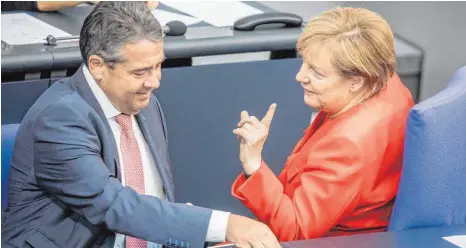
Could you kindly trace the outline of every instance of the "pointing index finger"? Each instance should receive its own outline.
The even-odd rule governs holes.
[[[261,121],[267,128],[270,127],[271,123],[275,113],[276,107],[277,106],[276,103],[272,103],[274,104],[271,104],[267,112]]]

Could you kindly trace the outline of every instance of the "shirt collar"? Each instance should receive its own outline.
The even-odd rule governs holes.
[[[117,109],[115,107],[111,102],[107,95],[104,92],[97,83],[91,74],[88,68],[84,64],[83,68],[83,72],[86,80],[89,85],[90,88],[97,100],[103,111],[106,118],[109,119],[113,118],[122,113]]]

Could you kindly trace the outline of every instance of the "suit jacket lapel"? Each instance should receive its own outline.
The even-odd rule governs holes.
[[[111,129],[106,118],[102,109],[89,86],[84,75],[82,65],[71,78],[71,83],[73,87],[76,91],[98,114],[105,126],[107,132],[107,136],[110,137],[110,142],[112,146],[113,154],[113,161],[106,161],[106,164],[109,170],[121,181],[121,177],[118,151],[117,148],[115,139]]]
[[[167,195],[167,199],[172,202],[174,201],[174,190],[171,181],[170,177],[171,173],[169,168],[170,164],[165,164],[168,162],[162,158],[160,153],[155,144],[154,139],[149,130],[149,126],[147,118],[144,110],[135,116],[140,127],[144,137],[148,145],[160,175],[165,191]]]
[[[317,130],[326,118],[326,114],[324,112],[320,111],[310,126],[304,131],[304,135],[295,147],[292,153],[294,154],[295,153],[299,152],[301,149],[309,139]]]

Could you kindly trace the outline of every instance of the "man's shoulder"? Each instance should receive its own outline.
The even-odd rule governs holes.
[[[25,116],[22,122],[35,121],[40,116],[44,114],[54,116],[60,116],[64,118],[70,117],[77,114],[82,115],[87,115],[94,109],[80,96],[78,92],[74,90],[69,81],[69,79],[64,79],[56,82],[45,91],[37,100],[29,110]]]

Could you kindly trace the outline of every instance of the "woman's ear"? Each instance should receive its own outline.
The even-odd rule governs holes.
[[[351,85],[350,86],[350,91],[354,93],[359,91],[364,85],[365,81],[363,77],[359,76],[354,76],[356,77],[352,77],[350,81]]]

